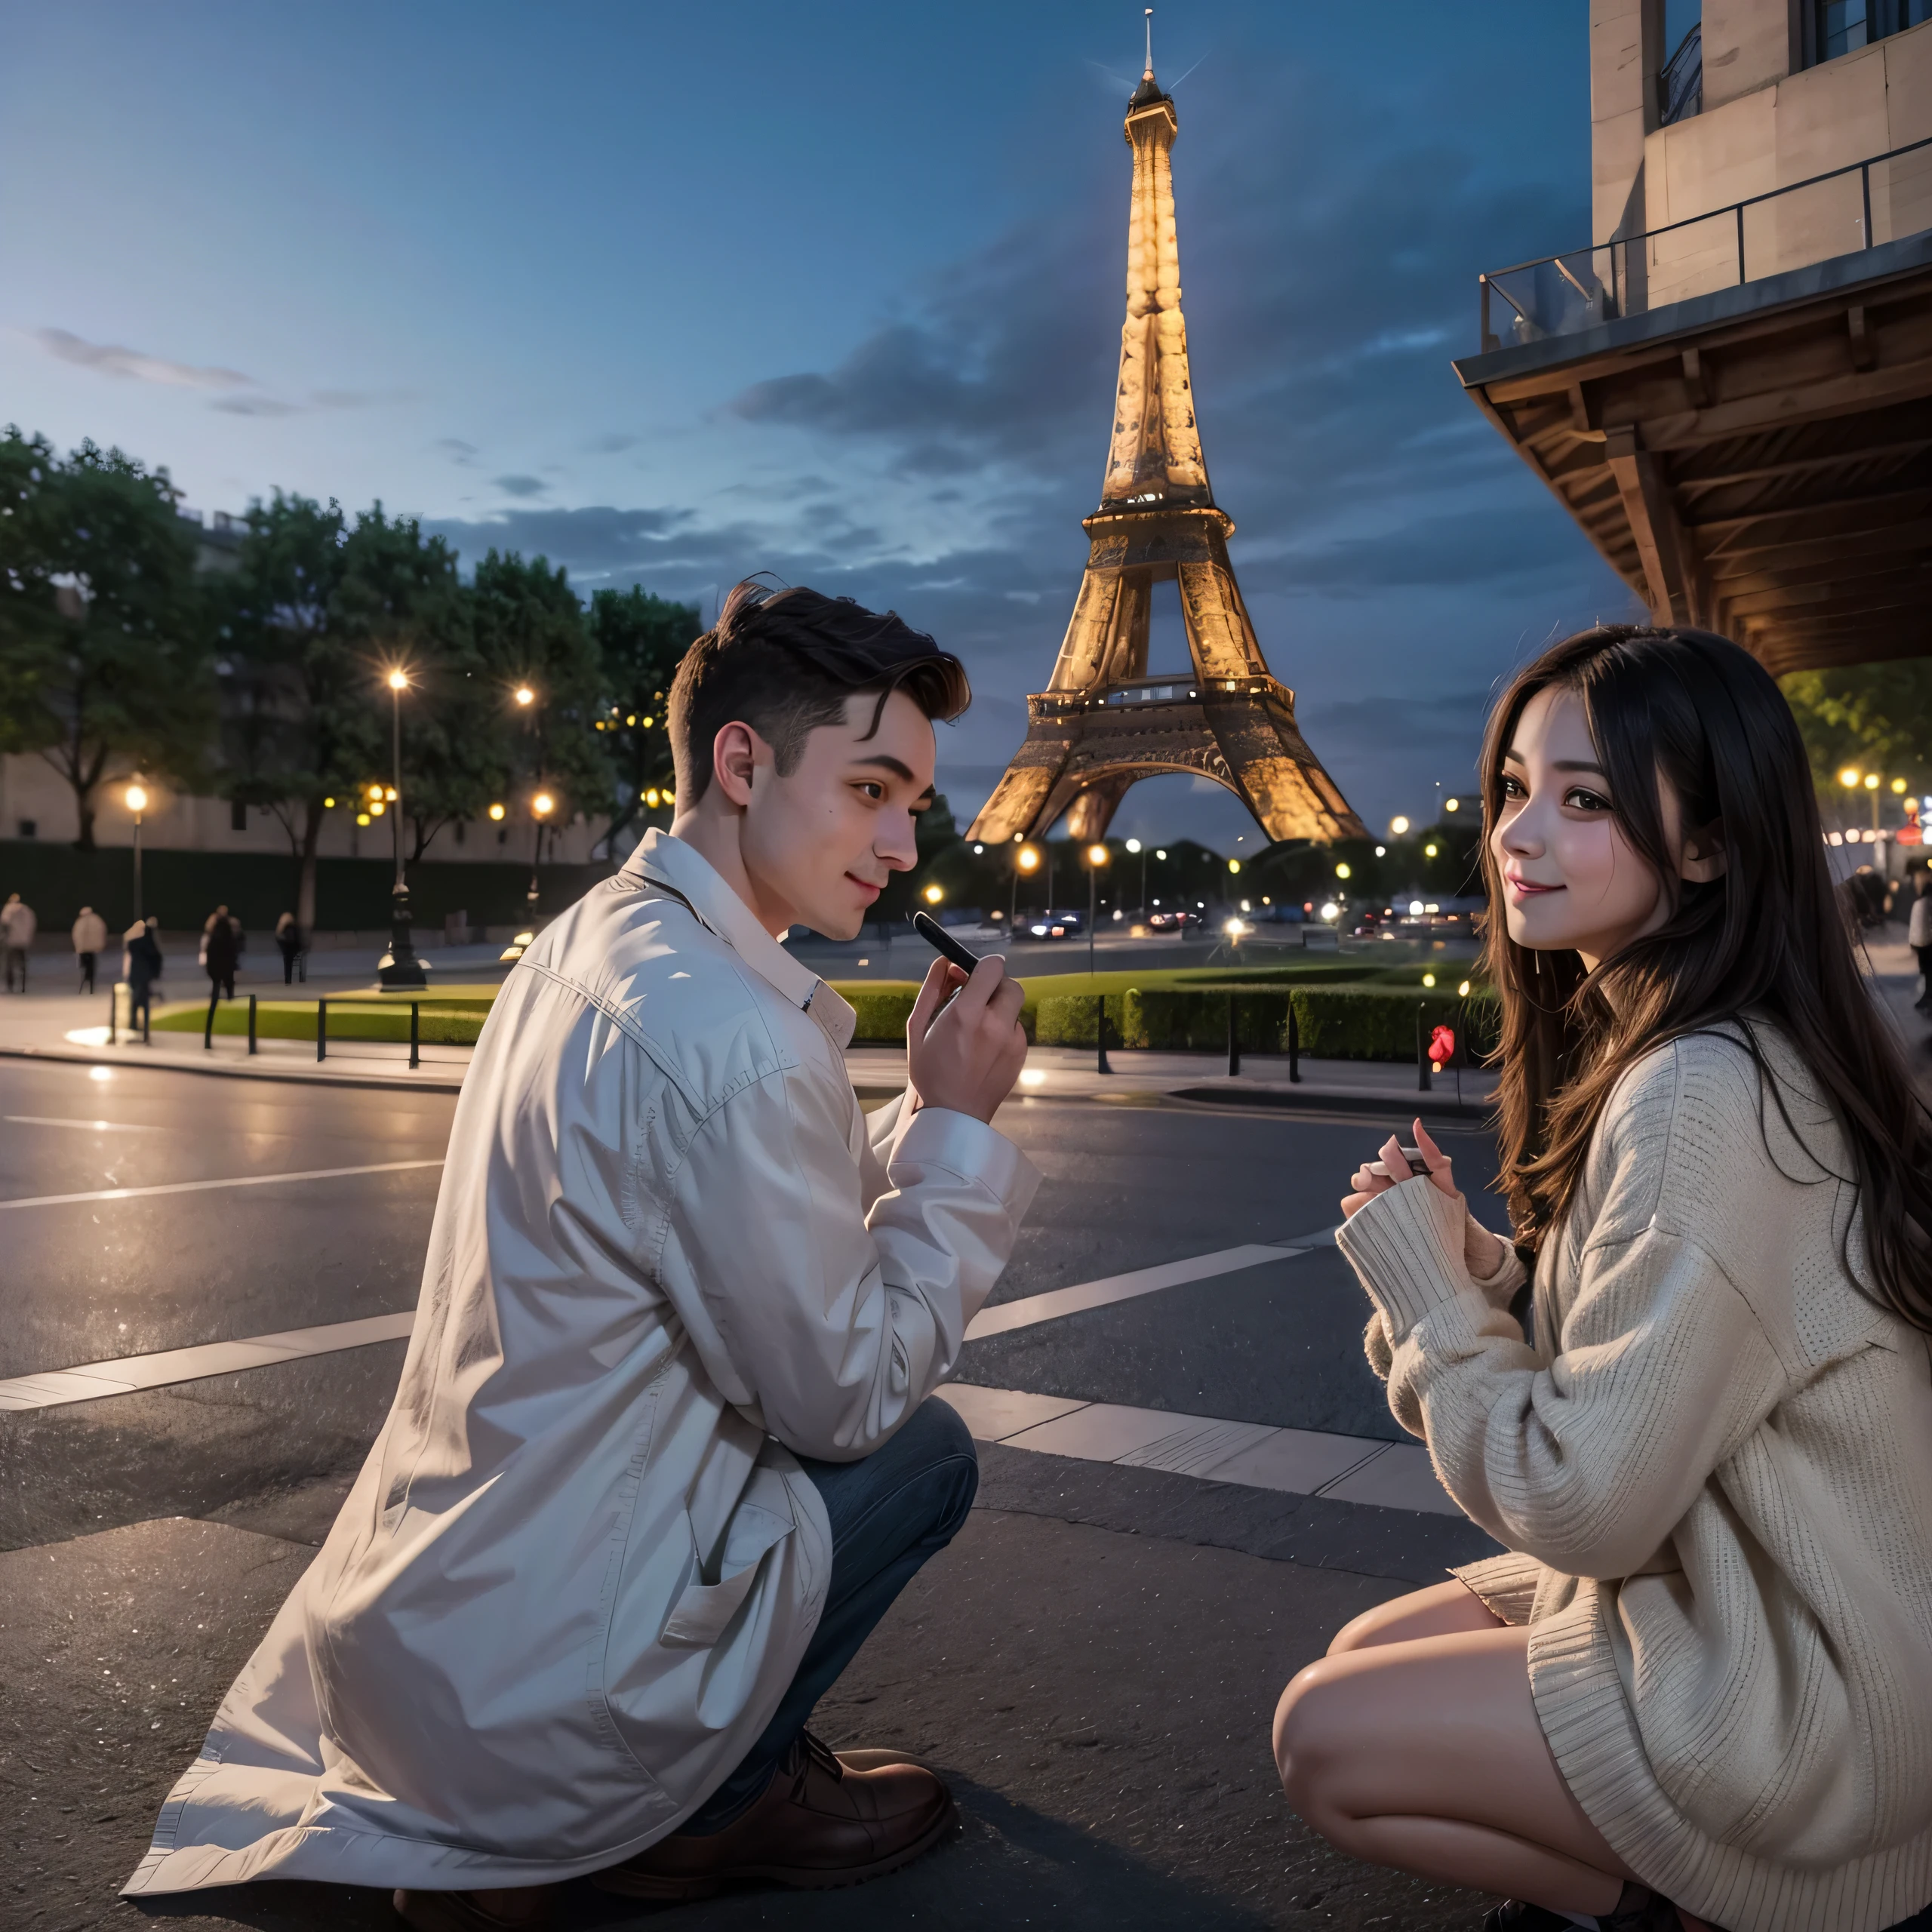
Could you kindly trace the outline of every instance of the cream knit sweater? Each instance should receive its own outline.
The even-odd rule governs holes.
[[[1427,1180],[1409,1180],[1367,1203],[1337,1238],[1377,1305],[1369,1343],[1398,1420],[1426,1439],[1441,1481],[1469,1515],[1513,1552],[1458,1573],[1500,1617],[1529,1628],[1529,1670],[1537,1715],[1564,1780],[1595,1826],[1646,1883],[1729,1932],[1879,1932],[1932,1901],[1932,1367],[1925,1337],[1860,1296],[1841,1257],[1863,1270],[1863,1236],[1841,1137],[1803,1065],[1778,1035],[1757,1029],[1801,1138],[1793,1138],[1740,1040],[1700,1035],[1657,1050],[1621,1080],[1596,1131],[1574,1206],[1539,1256],[1533,1348],[1506,1308],[1523,1278],[1515,1259],[1479,1284],[1466,1266],[1463,1211]]]

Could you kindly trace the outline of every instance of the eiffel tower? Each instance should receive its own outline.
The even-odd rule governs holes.
[[[1140,778],[1176,771],[1211,777],[1241,797],[1271,840],[1366,837],[1366,829],[1307,745],[1294,721],[1294,694],[1269,672],[1226,550],[1234,522],[1213,500],[1194,411],[1181,300],[1170,158],[1177,115],[1152,72],[1151,31],[1146,70],[1130,103],[1124,129],[1134,157],[1124,320],[1112,442],[1100,509],[1082,521],[1091,543],[1090,558],[1048,691],[1029,697],[1027,736],[968,835],[989,843],[1042,835],[1065,814],[1070,837],[1080,842],[1101,838],[1128,788]],[[1192,666],[1188,675],[1149,677],[1149,608],[1155,583],[1177,580]]]

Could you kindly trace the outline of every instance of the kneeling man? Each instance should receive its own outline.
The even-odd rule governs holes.
[[[128,1893],[146,1896],[271,1877],[395,1887],[403,1918],[427,1932],[537,1925],[555,1882],[592,1872],[609,1889],[647,1898],[691,1898],[743,1878],[837,1885],[893,1869],[938,1839],[954,1814],[932,1773],[886,1752],[833,1755],[804,1730],[810,1713],[909,1579],[964,1521],[977,1479],[972,1441],[952,1409],[931,1398],[1007,1259],[1038,1177],[989,1122],[1024,1060],[1020,988],[992,960],[966,975],[935,961],[909,1023],[909,1091],[867,1123],[844,1066],[853,1010],[775,937],[795,923],[850,938],[891,874],[915,865],[915,819],[933,796],[934,718],[955,716],[969,697],[959,663],[897,620],[813,592],[741,586],[678,671],[669,709],[678,773],[675,823],[542,933],[510,975],[484,1029],[455,1114],[417,1318],[394,1407],[327,1542],[225,1700],[200,1757],[177,1785]]]

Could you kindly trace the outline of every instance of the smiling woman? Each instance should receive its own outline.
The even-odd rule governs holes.
[[[1374,1303],[1368,1355],[1451,1494],[1509,1552],[1359,1617],[1283,1695],[1275,1737],[1285,1788],[1301,1814],[1344,1850],[1434,1878],[1516,1896],[1491,1922],[1525,1932],[1583,1914],[1620,1931],[1878,1931],[1912,1918],[1932,1894],[1932,1758],[1918,1716],[1932,1693],[1923,1606],[1932,1596],[1926,1334],[1932,1331],[1932,1134],[1894,1044],[1861,983],[1830,883],[1807,757],[1789,709],[1761,664],[1715,634],[1614,626],[1556,645],[1517,676],[1494,712],[1483,754],[1489,969],[1504,1004],[1500,1151],[1515,1241],[1504,1242],[1469,1216],[1447,1158],[1423,1131],[1357,1171],[1337,1239]]]

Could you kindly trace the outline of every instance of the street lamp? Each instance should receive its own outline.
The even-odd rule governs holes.
[[[532,877],[527,895],[528,924],[534,931],[537,918],[539,894],[539,866],[543,832],[549,816],[555,808],[555,800],[549,792],[540,791],[531,798],[531,808],[534,828]]]
[[[535,696],[534,690],[526,684],[518,686],[513,693],[514,700],[520,707],[528,707],[534,702]]]
[[[1398,815],[1390,820],[1390,830],[1392,835],[1399,837],[1406,834],[1410,829],[1411,822],[1406,816]]]
[[[1147,905],[1146,881],[1147,851],[1143,843],[1137,838],[1129,838],[1125,843],[1125,850],[1130,854],[1139,854],[1141,861],[1139,906],[1140,917],[1145,918]]]
[[[124,795],[125,804],[134,816],[133,877],[135,921],[143,919],[143,903],[141,837],[143,814],[149,801],[149,793],[138,781],[128,785]]]
[[[371,786],[371,812],[380,812],[386,804],[393,803],[392,840],[394,875],[392,897],[392,934],[389,952],[378,961],[377,977],[383,989],[426,987],[426,974],[412,946],[411,909],[402,848],[402,792],[400,753],[400,697],[411,686],[411,678],[399,666],[388,672],[385,681],[391,693],[392,717],[392,785],[389,787]]]
[[[942,903],[944,895],[942,888],[935,883],[930,884],[924,889],[923,896],[928,904],[936,906]]]
[[[1094,971],[1095,929],[1097,920],[1097,881],[1100,871],[1110,863],[1111,854],[1105,844],[1096,841],[1087,848],[1085,856],[1090,873],[1090,903],[1088,925],[1090,977]]]
[[[1011,940],[1017,919],[1017,891],[1018,878],[1023,872],[1030,875],[1037,868],[1040,862],[1038,851],[1022,841],[1016,852],[1010,900],[1008,934]]]

